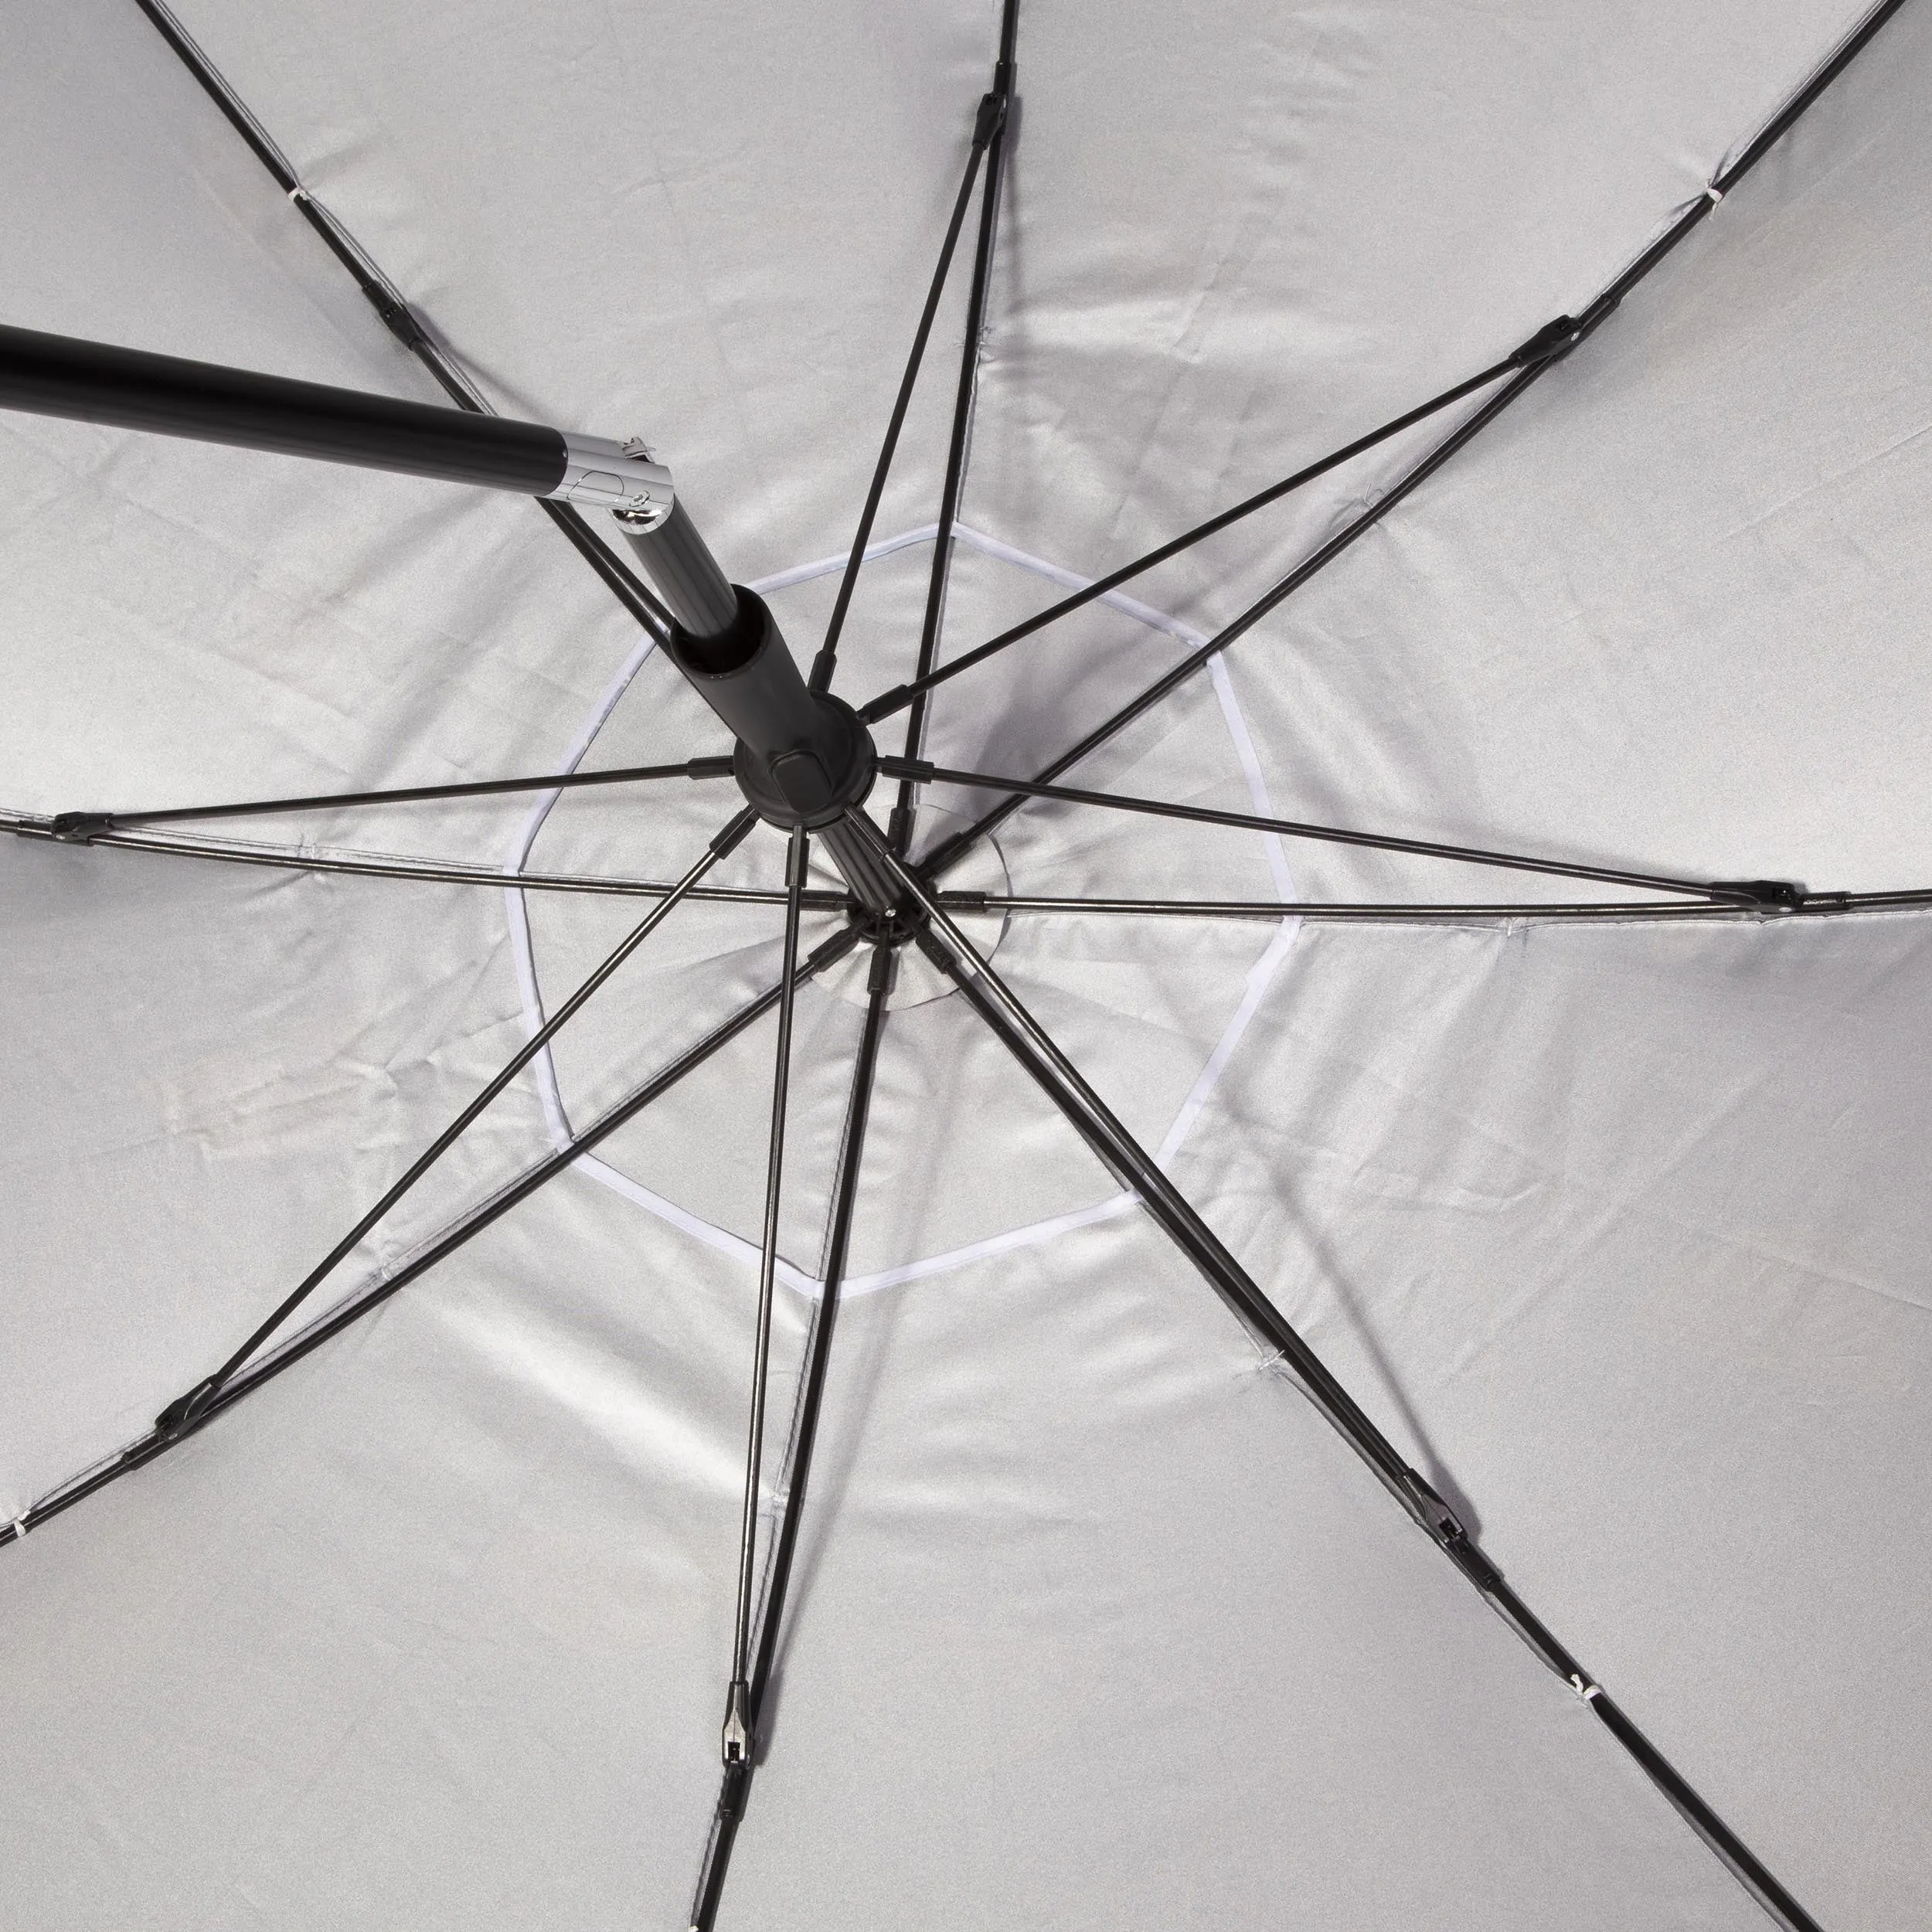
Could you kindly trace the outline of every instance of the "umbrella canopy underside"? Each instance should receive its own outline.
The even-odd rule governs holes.
[[[677,878],[742,802],[729,781],[599,787],[155,828],[175,852],[0,840],[8,910],[9,1175],[0,1350],[0,1926],[685,1926],[717,1791],[754,1318],[774,1022],[768,1012],[446,1259],[147,1468],[43,1522],[36,1510],[144,1437],[158,1410],[210,1372],[610,952],[648,900],[507,883]],[[1743,180],[1712,192],[1860,22],[1843,0],[1418,9],[1363,1],[1019,13],[1017,103],[1010,113],[941,661],[1579,317],[1700,205],[1707,215],[1572,352],[1260,622],[1083,760],[1065,782],[1275,819],[1691,880],[1784,880],[1816,897],[1932,887],[1931,678],[1914,643],[1932,585],[1932,7],[1911,3],[1809,104]],[[1561,1641],[1823,1927],[1908,1932],[1932,1918],[1932,912],[1903,903],[1825,917],[1651,910],[1658,895],[1419,855],[1036,799],[943,881],[996,898],[1237,902],[1236,919],[1017,906],[962,919],[1002,977]],[[825,1392],[760,1757],[721,1926],[1750,1928],[1760,1909],[1592,1715],[1454,1573],[948,982],[906,954],[881,1036]],[[1000,24],[986,5],[654,9],[195,0],[177,10],[274,147],[493,408],[594,434],[648,435],[733,580],[760,589],[802,662],[832,607],[972,132]],[[0,805],[29,835],[66,810],[199,804],[683,760],[730,750],[722,726],[545,519],[510,497],[78,424],[0,414],[9,704],[0,709]],[[134,0],[0,9],[0,321],[420,400],[445,399]],[[574,1139],[778,980],[784,844],[764,828],[684,904],[359,1247],[288,1332],[352,1304]],[[1452,406],[939,687],[920,754],[940,767],[1030,776],[1080,741],[1392,492],[1496,391]],[[841,1179],[870,954],[862,947],[800,988],[792,1049],[767,1473],[783,1471]],[[912,676],[939,531],[973,229],[942,302],[839,650],[836,690],[856,704]],[[1269,914],[1270,906],[1424,903],[1522,909],[1429,923]],[[934,784],[912,851],[961,834],[998,794]],[[836,937],[842,886],[821,854],[807,949]],[[1569,921],[1537,906],[1645,903]]]

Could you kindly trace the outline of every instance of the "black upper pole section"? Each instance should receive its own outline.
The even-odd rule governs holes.
[[[681,502],[655,528],[645,531],[618,520],[619,526],[643,566],[655,590],[675,622],[696,640],[713,639],[732,628],[737,614],[733,589]]]
[[[542,496],[563,483],[567,464],[565,437],[555,428],[0,325],[0,407]]]

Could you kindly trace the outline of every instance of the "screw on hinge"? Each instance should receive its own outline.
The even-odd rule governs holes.
[[[430,338],[408,304],[376,285],[365,289],[365,293],[381,320],[400,344],[413,352],[429,345]]]

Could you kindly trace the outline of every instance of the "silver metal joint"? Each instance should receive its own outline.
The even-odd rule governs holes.
[[[621,443],[605,438],[566,432],[566,467],[563,479],[549,494],[553,498],[609,509],[631,529],[648,530],[658,527],[670,515],[676,501],[670,471],[650,457],[647,446],[637,440]]]
[[[743,1679],[734,1679],[729,1686],[727,1709],[723,1733],[723,1760],[727,1767],[748,1763],[752,1750],[752,1727],[750,1720],[748,1684]]]

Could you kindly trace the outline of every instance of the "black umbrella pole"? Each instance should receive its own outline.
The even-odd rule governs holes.
[[[767,821],[783,828],[814,831],[862,903],[876,914],[890,915],[899,895],[843,821],[870,792],[877,762],[870,733],[849,706],[828,694],[810,690],[769,608],[753,592],[729,583],[682,504],[648,530],[620,512],[618,521],[646,574],[675,619],[668,645],[677,668],[736,740],[733,770],[747,798]]]
[[[539,425],[0,325],[0,408],[77,420],[218,444],[311,458],[519,493],[624,508],[638,517],[662,518],[674,507],[670,474],[634,447]]]

